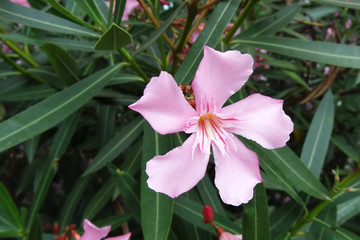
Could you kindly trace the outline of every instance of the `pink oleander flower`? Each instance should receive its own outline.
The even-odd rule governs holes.
[[[9,0],[12,2],[22,5],[26,7],[30,7],[30,5],[27,0]]]
[[[100,240],[107,236],[111,228],[111,226],[106,226],[102,228],[99,228],[92,224],[89,220],[85,219],[84,221],[83,230],[84,228],[84,233],[80,238],[80,240]],[[121,236],[114,237],[108,238],[103,239],[105,240],[129,240],[131,235],[131,233],[127,233]]]
[[[293,124],[282,108],[283,101],[258,94],[254,94],[236,103],[223,107],[228,98],[243,86],[253,71],[253,58],[248,54],[242,54],[238,51],[219,52],[205,45],[204,50],[204,56],[198,68],[192,84],[192,88],[196,105],[196,110],[186,101],[182,92],[171,75],[162,71],[159,77],[153,77],[144,90],[144,95],[135,103],[128,107],[140,113],[159,134],[168,134],[183,131],[191,135],[182,145],[172,150],[163,156],[156,156],[146,163],[146,172],[149,177],[147,181],[149,187],[157,192],[164,193],[173,198],[191,189],[204,177],[209,159],[211,146],[213,151],[215,162],[215,184],[223,201],[228,204],[237,205],[248,202],[253,197],[253,187],[262,180],[260,173],[257,155],[246,147],[234,134],[238,134],[252,140],[269,149],[283,147],[289,139],[289,135],[293,128]]]
[[[234,235],[228,232],[224,232],[220,235],[219,240],[242,240],[242,235]]]

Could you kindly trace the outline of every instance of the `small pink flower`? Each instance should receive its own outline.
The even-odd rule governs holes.
[[[228,232],[224,232],[220,235],[219,240],[242,240],[242,235],[234,235]]]
[[[191,135],[182,145],[172,150],[163,156],[156,156],[146,163],[146,172],[149,177],[147,181],[149,187],[158,192],[164,193],[173,198],[191,189],[204,177],[209,159],[211,146],[213,151],[215,162],[215,184],[223,201],[228,204],[237,205],[248,202],[253,197],[253,187],[262,180],[260,174],[257,155],[246,147],[234,134],[238,134],[255,141],[266,148],[271,149],[285,146],[293,129],[293,124],[282,108],[283,101],[258,94],[253,94],[242,100],[225,107],[222,107],[229,97],[239,90],[245,83],[253,71],[253,58],[248,54],[242,54],[238,51],[219,52],[205,45],[204,50],[204,56],[198,68],[192,85],[196,106],[196,110],[189,105],[180,89],[171,75],[162,71],[159,77],[153,77],[145,89],[144,94],[137,102],[129,106],[132,110],[139,112],[159,134],[168,134],[183,131]]]
[[[99,228],[92,224],[89,220],[85,219],[84,221],[83,230],[84,228],[84,233],[81,237],[80,240],[100,240],[107,236],[111,228],[111,226],[106,226],[102,228]],[[103,239],[105,240],[129,240],[131,235],[131,233],[127,233],[121,236],[114,237],[108,238]]]
[[[325,39],[326,40],[328,40],[332,35],[332,28],[330,27],[328,28],[327,29]]]
[[[30,7],[30,5],[27,0],[9,0],[12,2],[22,5],[26,7]]]

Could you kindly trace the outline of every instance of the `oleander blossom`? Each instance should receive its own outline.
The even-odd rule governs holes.
[[[115,237],[108,238],[102,239],[107,236],[110,231],[111,227],[112,226],[106,226],[102,228],[99,228],[97,227],[88,220],[86,218],[84,221],[83,230],[84,228],[84,233],[80,238],[80,240],[102,240],[100,239],[107,240],[129,240],[131,235],[131,233],[127,233],[123,235]]]
[[[191,135],[182,145],[172,150],[163,156],[156,156],[147,162],[146,172],[149,177],[147,183],[150,188],[174,198],[191,189],[204,177],[209,159],[211,146],[214,155],[215,163],[215,184],[224,203],[236,206],[249,201],[253,195],[253,187],[262,180],[260,174],[257,154],[246,147],[234,134],[253,140],[268,149],[283,147],[289,139],[289,135],[293,129],[293,124],[282,108],[283,101],[258,94],[251,95],[244,99],[230,105],[223,107],[227,99],[241,88],[252,73],[253,59],[250,54],[242,54],[238,51],[219,52],[205,45],[204,50],[204,56],[198,68],[192,85],[196,106],[196,110],[189,105],[172,76],[166,72],[161,72],[160,77],[153,77],[144,90],[144,95],[135,103],[128,107],[140,113],[159,134],[168,134],[183,131]]]

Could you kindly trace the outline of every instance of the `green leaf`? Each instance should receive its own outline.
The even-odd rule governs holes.
[[[0,124],[0,152],[29,139],[47,130],[60,122],[72,113],[87,103],[99,90],[103,88],[113,75],[117,73],[124,64],[118,64],[99,71],[64,90],[40,102],[24,111],[5,121]]]
[[[141,203],[141,218],[142,228],[145,240],[152,239],[156,240],[159,239],[167,239],[170,229],[172,219],[174,200],[167,196],[161,193],[158,193],[149,188],[146,182],[147,176],[145,172],[146,162],[155,156],[164,154],[169,150],[170,146],[169,135],[160,135],[151,128],[149,124],[145,124],[144,129],[143,157],[142,161],[141,182],[140,197]]]
[[[336,225],[341,225],[351,218],[358,214],[360,211],[360,196],[356,196],[358,197],[353,198],[338,205],[337,206],[337,220]]]
[[[55,0],[46,0],[46,1],[49,5],[55,9],[65,17],[70,20],[75,22],[79,24],[94,30],[97,30],[96,27],[93,26],[80,19],[74,15],[74,14],[70,12],[57,1]]]
[[[107,165],[110,172],[117,187],[120,191],[126,203],[130,209],[134,214],[135,218],[139,223],[141,222],[140,199],[140,186],[134,178],[130,175],[125,172],[121,171],[114,166],[113,164],[109,163]]]
[[[42,99],[50,96],[55,93],[56,93],[55,89],[52,88],[47,85],[43,84],[38,84],[40,85],[36,85],[5,93],[0,95],[0,101],[7,102],[18,102],[25,101]]]
[[[77,64],[74,58],[64,49],[54,44],[50,43],[44,43],[42,46],[43,51],[45,52],[54,70],[62,81],[66,84],[65,85],[69,86],[79,81],[78,74],[78,69]]]
[[[330,89],[324,97],[320,103],[318,108],[313,118],[305,140],[300,159],[305,163],[306,167],[310,169],[314,175],[314,176],[319,178],[321,171],[322,166],[324,162],[329,144],[332,130],[333,129],[334,115],[335,110],[333,96]]]
[[[56,32],[68,34],[84,36],[94,38],[96,38],[100,35],[79,25],[61,18],[35,9],[22,6],[19,4],[12,3],[11,1],[2,1],[0,7],[0,18],[9,21],[44,30],[52,32]]]
[[[37,215],[35,220],[32,225],[29,232],[28,240],[42,240],[42,225],[41,220],[39,215]]]
[[[338,6],[346,8],[360,9],[360,1],[358,0],[345,1],[341,0],[311,0],[314,2],[320,4],[326,4]]]
[[[123,224],[127,222],[132,216],[132,214],[126,213],[124,214],[120,214],[122,215],[117,214],[113,216],[107,217],[107,218],[96,221],[93,223],[97,226],[111,226],[111,230],[114,230],[121,226]]]
[[[233,42],[238,43],[233,46],[234,50],[239,46],[243,47],[246,46],[250,46],[257,48],[265,49],[272,52],[291,57],[327,64],[352,68],[358,68],[360,60],[360,46],[355,46],[340,44],[326,42],[310,41],[305,41],[296,39],[281,37],[256,37],[255,38],[239,39]]]
[[[116,115],[117,111],[117,107],[116,106],[108,105],[100,105],[99,108],[99,114],[98,129],[99,147],[101,148],[106,145],[106,144],[113,136],[114,132]]]
[[[25,149],[26,155],[28,159],[28,162],[31,163],[33,161],[37,148],[39,144],[40,137],[38,136],[28,140],[25,144]]]
[[[253,199],[248,203],[244,205],[243,230],[243,240],[270,240],[270,232],[268,211],[268,207],[266,194],[265,189],[262,183],[260,183],[255,186]]]
[[[271,165],[272,169],[279,172],[290,183],[296,187],[309,194],[320,199],[326,200],[330,199],[328,191],[311,172],[301,161],[297,155],[287,146],[277,149],[272,150],[264,149],[254,142],[243,138],[240,139],[254,151],[258,154],[261,167],[265,162]]]
[[[116,0],[115,3],[114,19],[114,23],[118,25],[120,25],[122,20],[123,15],[126,3],[126,0]]]
[[[104,29],[105,29],[106,18],[105,16],[105,21],[103,21],[101,11],[98,7],[98,6],[94,0],[76,0],[76,2],[89,16],[93,21]]]
[[[8,234],[10,234],[9,232],[13,232],[14,236],[18,235],[22,231],[23,227],[20,215],[17,208],[10,195],[5,186],[0,182],[0,226],[5,228],[1,229],[0,228],[0,233],[4,232],[8,232]]]
[[[229,0],[219,2],[207,21],[205,26],[198,37],[196,41],[190,49],[181,65],[177,71],[174,77],[178,84],[188,85],[193,78],[195,74],[197,68],[202,56],[203,49],[205,45],[213,48],[217,45],[225,30],[232,17],[237,10],[241,0]]]
[[[120,27],[114,23],[113,23],[109,29],[104,33],[96,43],[94,48],[97,50],[116,50],[118,49],[126,46],[132,42],[132,38],[130,34],[125,30]]]
[[[318,219],[314,219],[314,221],[315,221],[323,226],[327,228],[331,231],[335,232],[337,239],[344,240],[360,240],[360,236],[357,235],[349,231],[342,228],[337,227],[333,225]]]
[[[344,138],[338,135],[336,135],[331,137],[331,142],[337,147],[344,153],[349,157],[353,159],[355,162],[358,158],[360,153],[359,150],[356,150],[349,145]]]
[[[308,233],[309,235],[313,237],[313,239],[322,240],[335,240],[336,236],[334,232],[318,223],[319,222],[313,222]],[[335,226],[336,222],[336,215],[337,213],[335,204],[331,204],[328,206],[320,212],[316,218],[327,223]]]
[[[94,172],[104,167],[107,162],[111,162],[113,160],[129,146],[143,131],[143,127],[144,119],[139,117],[123,127],[123,129],[106,144],[97,155],[92,162],[88,167],[83,175],[85,176]]]
[[[89,176],[83,177],[78,179],[73,188],[71,192],[67,197],[65,203],[61,212],[60,221],[60,226],[65,226],[70,224],[72,216],[74,215],[74,212],[80,200],[83,195],[85,190],[88,185],[91,178],[91,175],[87,175]]]
[[[49,189],[55,175],[57,171],[57,162],[61,157],[63,155],[69,144],[72,136],[74,134],[75,130],[79,117],[80,113],[78,112],[70,116],[63,122],[61,126],[56,133],[56,134],[52,143],[50,152],[48,156],[45,161],[41,162],[42,166],[42,171],[40,177],[40,181],[34,187],[35,196],[32,202],[31,209],[29,215],[28,226],[32,227],[33,222],[35,219]]]
[[[285,204],[279,207],[274,209],[270,216],[270,227],[272,239],[273,238],[277,237],[283,234],[286,236],[289,235],[287,231],[291,226],[297,220],[301,217],[302,211],[302,210],[295,201],[290,201]],[[284,238],[279,238],[279,240],[281,239],[282,240]]]
[[[159,38],[161,34],[165,32],[166,30],[172,23],[179,14],[183,8],[186,4],[186,0],[179,5],[179,6],[172,14],[167,20],[165,20],[163,24],[146,39],[141,47],[133,53],[133,57],[134,56],[148,48],[151,45]]]
[[[246,38],[260,36],[269,36],[274,34],[287,25],[293,18],[296,14],[300,8],[298,4],[293,4],[291,5],[283,8],[279,11],[274,14],[271,15],[251,26],[245,30],[235,37],[235,39],[242,38]]]
[[[94,194],[92,198],[87,205],[84,211],[83,215],[81,219],[94,219],[94,218],[98,213],[102,211],[105,205],[111,201],[114,192],[115,186],[115,182],[111,179],[104,184],[103,184],[99,191]]]

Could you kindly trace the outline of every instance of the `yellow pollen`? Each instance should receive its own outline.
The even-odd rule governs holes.
[[[199,117],[198,124],[200,128],[201,128],[210,140],[214,140],[215,139],[214,134],[214,130],[212,124],[216,124],[216,119],[211,113],[207,113]]]

